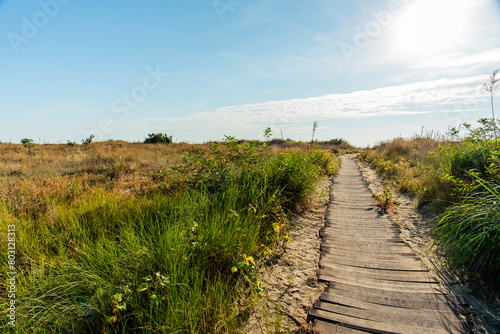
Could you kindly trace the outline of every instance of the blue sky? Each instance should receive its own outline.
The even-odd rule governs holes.
[[[490,116],[491,112],[487,93],[481,90],[481,85],[500,64],[500,0],[330,0],[302,1],[280,0],[182,0],[110,1],[54,0],[26,1],[0,0],[0,92],[0,140],[17,142],[26,137],[43,142],[79,141],[93,133],[98,140],[119,139],[134,141],[142,140],[151,132],[166,132],[177,141],[201,142],[231,135],[241,138],[262,139],[262,130],[270,125],[276,137],[310,140],[313,121],[319,122],[316,137],[324,140],[341,137],[357,145],[364,146],[400,135],[410,136],[424,129],[445,132],[448,127]]]

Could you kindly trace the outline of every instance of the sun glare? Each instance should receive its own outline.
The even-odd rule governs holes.
[[[466,34],[467,29],[471,28],[468,22],[469,1],[463,0],[420,0],[409,6],[396,21],[394,27],[394,35],[395,51],[406,56],[434,56],[454,49],[464,43],[463,39]]]

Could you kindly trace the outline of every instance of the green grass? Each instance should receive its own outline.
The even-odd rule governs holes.
[[[262,247],[271,247],[282,242],[286,227],[277,234],[274,228],[277,221],[287,223],[286,215],[306,207],[308,194],[322,175],[335,173],[339,161],[324,151],[273,153],[268,149],[247,143],[239,144],[229,136],[224,143],[213,144],[210,150],[187,154],[182,164],[164,172],[165,182],[159,185],[156,191],[148,191],[143,196],[127,197],[108,191],[106,186],[65,201],[56,201],[51,208],[33,216],[13,213],[4,202],[0,204],[2,238],[6,235],[7,223],[16,225],[17,267],[20,273],[17,277],[17,325],[20,333],[222,333],[234,332],[244,313],[245,300],[249,301],[257,292],[253,263],[236,272],[231,269],[258,254]],[[2,284],[7,271],[6,256],[0,258]],[[5,307],[8,298],[2,288],[0,303]],[[0,326],[6,328],[6,318],[0,318]],[[2,239],[2,251],[6,242]]]
[[[436,243],[450,255],[448,263],[453,270],[471,278],[478,276],[487,284],[498,289],[500,285],[500,206],[500,184],[489,182],[476,177],[479,184],[475,194],[467,197],[462,202],[447,209],[445,213],[440,216],[434,232],[436,236]]]

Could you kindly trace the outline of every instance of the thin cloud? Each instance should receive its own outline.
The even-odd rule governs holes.
[[[475,66],[495,65],[497,66],[499,65],[498,61],[500,58],[500,47],[495,49],[486,51],[470,55],[466,55],[462,53],[456,53],[450,54],[443,56],[431,58],[420,62],[414,66],[414,69],[421,69],[436,68],[440,69],[447,68],[461,68]]]
[[[272,101],[263,103],[223,107],[210,112],[204,112],[193,115],[193,119],[215,122],[222,122],[235,121],[259,123],[299,123],[313,118],[318,119],[355,119],[379,116],[396,115],[404,115],[461,110],[460,106],[473,104],[486,98],[480,91],[481,76],[475,76],[461,79],[445,79],[393,86],[370,90],[359,91],[347,94],[332,94],[316,97],[278,101]]]

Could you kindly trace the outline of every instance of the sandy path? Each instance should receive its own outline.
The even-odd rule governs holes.
[[[290,233],[292,241],[283,249],[276,254],[272,263],[260,267],[259,277],[266,290],[263,297],[257,303],[244,327],[240,329],[239,333],[305,333],[308,326],[306,322],[307,312],[327,285],[323,283],[318,283],[316,279],[320,252],[320,239],[318,233],[323,226],[328,202],[330,198],[330,192],[331,178],[326,178],[321,181],[312,197],[310,210],[291,220],[292,226]]]

